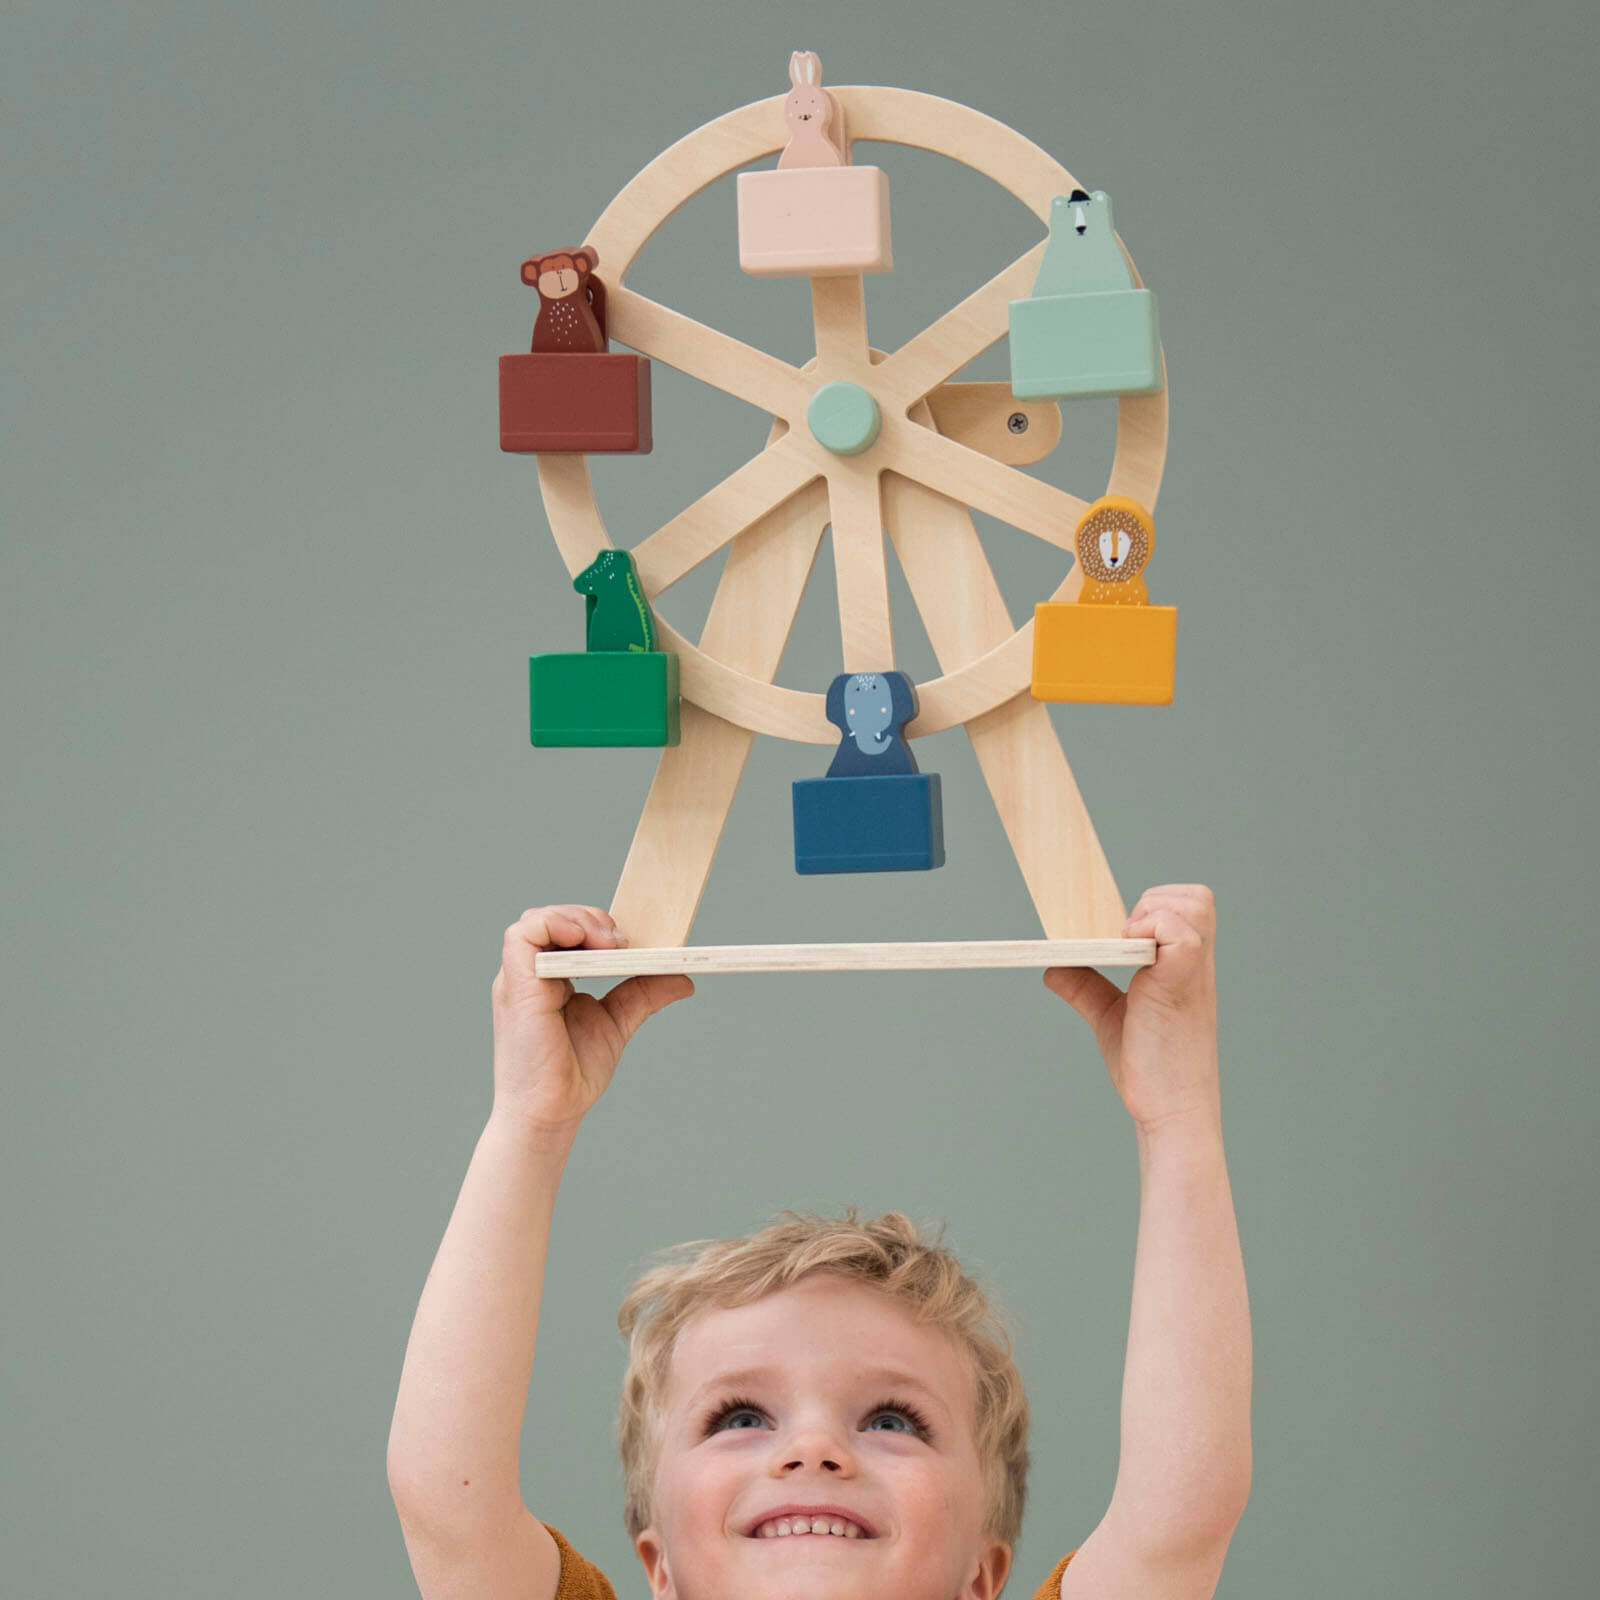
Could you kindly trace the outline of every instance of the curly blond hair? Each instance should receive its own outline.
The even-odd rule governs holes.
[[[1029,1410],[1003,1315],[938,1238],[923,1239],[911,1219],[894,1211],[864,1222],[853,1206],[840,1219],[789,1211],[746,1239],[692,1241],[665,1251],[666,1261],[641,1275],[618,1311],[618,1328],[630,1347],[618,1412],[618,1436],[624,1476],[624,1522],[631,1540],[653,1523],[652,1493],[671,1357],[680,1332],[702,1310],[743,1305],[817,1275],[830,1274],[875,1287],[911,1309],[919,1321],[948,1332],[969,1356],[976,1381],[974,1433],[985,1484],[985,1533],[1014,1548],[1020,1529],[1027,1490]]]

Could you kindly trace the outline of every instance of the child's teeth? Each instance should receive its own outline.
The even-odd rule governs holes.
[[[757,1537],[768,1538],[801,1535],[825,1535],[849,1538],[860,1538],[865,1535],[859,1526],[848,1520],[818,1516],[808,1519],[803,1517],[781,1518],[762,1523],[757,1531]]]

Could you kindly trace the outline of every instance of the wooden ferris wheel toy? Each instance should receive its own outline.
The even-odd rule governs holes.
[[[1021,134],[960,103],[893,87],[823,87],[816,56],[793,55],[789,91],[720,116],[656,156],[605,208],[580,247],[528,258],[521,273],[541,297],[531,352],[501,358],[501,447],[534,453],[548,523],[588,611],[584,653],[534,656],[529,672],[535,745],[658,745],[663,751],[611,908],[626,948],[541,953],[540,974],[571,977],[670,972],[1149,964],[1154,942],[1120,938],[1126,911],[1044,703],[1048,699],[1150,704],[1171,701],[1176,611],[1148,604],[1145,578],[1167,437],[1166,377],[1151,296],[1111,227],[1110,204]],[[959,726],[968,734],[1043,928],[1044,939],[890,944],[688,946],[688,934],[755,734],[834,748],[827,775],[794,784],[795,867],[800,872],[931,870],[944,862],[939,775],[919,771],[911,742]],[[892,353],[869,346],[861,274],[893,270],[887,177],[849,161],[853,139],[916,147],[956,160],[999,183],[1049,226],[1049,236]],[[810,278],[817,355],[799,368],[626,288],[634,258],[665,220],[710,183],[777,152],[777,167],[738,176],[739,263],[751,274]],[[595,503],[586,454],[650,451],[650,363],[660,361],[758,407],[773,418],[766,448],[627,552],[614,548]],[[841,671],[824,693],[783,688],[773,681],[826,527],[831,527],[842,644]],[[1058,398],[1116,396],[1117,444],[1105,493],[1088,503],[1019,470],[1050,453],[1061,433]],[[1008,612],[970,516],[974,508],[1061,549],[1072,558],[1061,584],[1019,629]],[[922,684],[895,670],[884,543],[888,533],[942,672]],[[697,643],[655,615],[650,602],[727,546],[724,573]],[[951,382],[978,353],[1009,335],[1011,383]]]

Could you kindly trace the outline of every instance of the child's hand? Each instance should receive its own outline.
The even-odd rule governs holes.
[[[1051,968],[1044,975],[1045,985],[1068,1002],[1091,1024],[1115,1087],[1138,1127],[1148,1128],[1175,1115],[1197,1113],[1220,1120],[1214,963],[1215,913],[1212,891],[1201,885],[1171,885],[1149,889],[1133,908],[1122,937],[1156,939],[1157,962],[1137,973],[1125,994],[1103,975],[1089,968]]]
[[[667,1005],[695,992],[687,976],[634,976],[615,986],[602,999],[577,991],[570,980],[538,978],[534,969],[537,952],[553,948],[615,948],[625,943],[610,916],[597,908],[568,905],[530,909],[506,931],[501,969],[492,986],[494,1041],[495,1107],[542,1131],[572,1132],[609,1085],[624,1047],[644,1020]]]

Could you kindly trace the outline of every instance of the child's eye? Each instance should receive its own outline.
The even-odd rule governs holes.
[[[906,1403],[890,1402],[878,1408],[869,1418],[866,1431],[887,1431],[906,1432],[918,1437],[929,1438],[930,1431],[922,1415],[913,1407]],[[875,1429],[874,1425],[882,1418],[891,1418],[907,1426],[885,1430]]]
[[[758,1407],[743,1399],[732,1399],[717,1407],[706,1420],[703,1432],[708,1435],[723,1428],[744,1428],[752,1426],[759,1427],[763,1425],[764,1415]]]
[[[887,1431],[900,1432],[924,1439],[931,1439],[931,1431],[921,1413],[908,1403],[889,1401],[875,1408],[869,1413],[862,1431]],[[705,1437],[722,1430],[758,1429],[766,1426],[767,1418],[763,1409],[744,1399],[733,1398],[717,1406],[706,1419],[703,1429]],[[878,1428],[875,1424],[886,1418],[902,1425],[885,1429]]]

